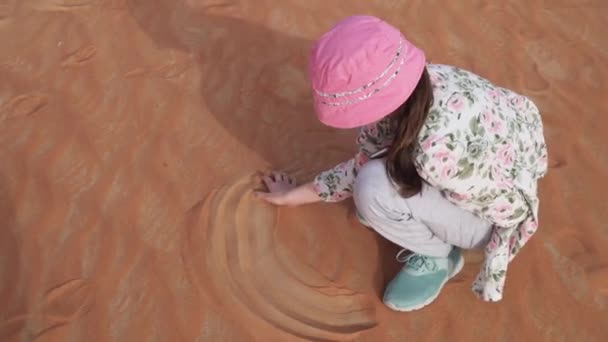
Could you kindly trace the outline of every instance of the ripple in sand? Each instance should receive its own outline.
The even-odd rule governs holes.
[[[38,10],[49,11],[61,11],[77,9],[90,6],[97,2],[99,0],[36,0],[32,1],[30,5],[34,8]]]
[[[192,211],[193,219],[188,223],[183,258],[189,268],[194,282],[207,286],[201,292],[207,292],[209,286],[213,288],[213,292],[226,307],[234,308],[234,315],[242,315],[245,311],[288,333],[309,339],[338,340],[352,339],[361,331],[376,326],[374,305],[370,297],[353,291],[331,281],[309,265],[302,263],[275,240],[275,229],[286,229],[290,227],[276,227],[277,208],[251,198],[252,183],[246,177],[232,185],[217,189],[202,203]]]

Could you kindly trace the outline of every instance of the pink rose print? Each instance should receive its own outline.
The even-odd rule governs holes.
[[[435,152],[432,157],[436,160],[443,162],[447,162],[449,158],[450,159],[453,159],[449,150],[445,149],[443,149],[443,150]]]
[[[501,134],[499,133],[503,132],[503,123],[499,120],[496,120],[492,121],[487,129],[490,133],[497,134]]]
[[[538,226],[536,222],[532,220],[527,220],[527,224],[523,224],[519,229],[521,229],[521,234],[522,238],[521,239],[522,243],[524,243],[528,241],[532,235],[537,230]]]
[[[489,111],[483,111],[481,115],[481,120],[484,125],[485,126],[487,126],[490,122],[491,124],[493,114]]]
[[[444,139],[443,138],[437,135],[431,135],[425,139],[422,143],[422,146],[423,150],[428,150],[434,143],[436,144],[440,142]]]
[[[452,178],[456,175],[457,171],[457,169],[455,163],[448,163],[444,165],[441,171],[441,178],[444,179],[448,179]]]
[[[535,221],[531,220],[527,225],[528,229],[529,230],[533,232],[537,230],[538,226],[538,223]]]
[[[530,238],[530,235],[528,231],[525,227],[520,227],[521,236],[521,240],[525,242],[526,241]]]
[[[524,109],[525,98],[522,96],[518,95],[518,96],[513,97],[510,101],[512,105],[513,105],[515,109],[520,110]]]
[[[508,190],[513,189],[514,183],[512,179],[505,177],[504,172],[505,174],[505,169],[503,164],[499,163],[500,164],[494,164],[491,166],[491,170],[494,181],[498,189],[503,190]]]
[[[470,199],[470,195],[466,194],[461,194],[453,192],[448,196],[453,199],[457,201],[466,201]]]
[[[513,205],[507,201],[503,200],[500,200],[492,205],[491,208],[494,217],[501,219],[505,219],[509,217],[513,214]]]
[[[506,143],[508,144],[503,145],[497,152],[497,159],[502,165],[506,167],[510,167],[513,165],[514,157],[514,152],[511,144]]]
[[[432,154],[432,158],[440,177],[444,179],[448,179],[454,177],[458,171],[456,161],[453,156],[451,151],[444,147],[443,149]]]
[[[504,125],[502,121],[493,113],[489,111],[486,111],[481,114],[481,120],[484,127],[488,132],[495,134],[500,134],[504,132]]]
[[[492,101],[496,103],[500,102],[499,101],[499,95],[497,90],[496,89],[492,89],[488,91],[487,90],[487,94]]]
[[[511,236],[509,239],[509,251],[512,250],[512,249],[515,245],[516,241],[516,237],[515,236]]]
[[[497,188],[503,190],[507,190],[512,189],[514,185],[512,180],[510,179],[505,178],[503,175],[499,174],[498,174],[496,182],[497,182]]]
[[[494,250],[497,246],[498,245],[496,239],[497,238],[493,236],[489,242],[486,247],[490,250]]]
[[[449,99],[448,104],[448,109],[452,111],[459,111],[464,108],[465,102],[465,97],[460,94],[455,94]]]
[[[433,154],[433,158],[436,162],[443,163],[455,163],[454,158],[451,151],[446,148],[444,148],[434,153]]]
[[[355,160],[356,164],[360,167],[367,163],[369,161],[369,157],[367,155],[360,153],[356,155]]]

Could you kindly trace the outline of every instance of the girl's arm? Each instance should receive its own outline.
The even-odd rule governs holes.
[[[343,200],[352,196],[353,187],[355,180],[360,168],[371,159],[381,157],[388,149],[394,139],[394,132],[391,126],[390,118],[387,117],[379,122],[365,126],[361,130],[357,139],[358,151],[354,158],[342,163],[327,171],[323,172],[316,176],[313,182],[314,188],[321,199],[326,202],[337,202]]]
[[[295,187],[295,182],[288,176],[283,174],[273,173],[273,175],[263,177],[265,183],[269,190],[269,192],[256,192],[254,196],[276,205],[287,206],[295,206],[322,201],[314,188],[314,184],[311,182]]]
[[[331,169],[317,175],[313,181],[297,187],[293,179],[287,175],[275,172],[264,177],[264,182],[268,188],[268,192],[256,192],[256,197],[260,198],[277,205],[294,206],[322,201],[329,202],[337,202],[352,196],[352,189],[359,169],[370,159],[379,157],[393,141],[393,133],[388,119],[363,127],[357,139],[358,151],[354,158],[340,164]]]

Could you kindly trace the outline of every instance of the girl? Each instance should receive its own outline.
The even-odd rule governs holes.
[[[296,187],[293,178],[276,171],[263,177],[269,192],[256,192],[257,196],[273,204],[293,206],[320,201],[335,202],[353,196],[358,215],[362,223],[404,249],[396,257],[405,265],[386,288],[383,300],[388,307],[400,311],[416,310],[430,304],[439,294],[444,284],[463,268],[463,259],[459,249],[485,248],[485,260],[473,286],[474,293],[485,301],[501,300],[508,264],[536,230],[538,213],[537,182],[547,172],[547,153],[538,109],[529,99],[492,83],[470,72],[451,66],[426,63],[424,53],[410,42],[395,28],[378,18],[367,16],[354,16],[341,21],[317,41],[311,52],[309,70],[313,88],[314,107],[319,120],[329,126],[342,129],[361,127],[357,141],[359,150],[354,158],[318,175],[312,182]]]

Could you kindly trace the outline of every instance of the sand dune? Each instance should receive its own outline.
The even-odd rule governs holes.
[[[608,101],[608,40],[603,29],[608,19],[608,4],[604,1],[438,1],[360,0],[346,1],[212,0],[8,0],[0,4],[0,168],[0,341],[275,341],[312,340],[399,341],[403,340],[602,341],[608,339],[608,209],[606,177],[608,173]],[[404,314],[391,312],[379,302],[383,286],[400,268],[393,258],[397,248],[355,222],[351,203],[276,209],[251,199],[255,171],[273,168],[287,170],[303,181],[353,154],[355,131],[336,131],[322,126],[314,118],[305,70],[308,47],[315,38],[343,16],[362,13],[380,16],[397,26],[426,51],[432,62],[459,65],[533,98],[542,112],[552,168],[541,184],[541,229],[510,267],[504,301],[492,305],[475,299],[469,289],[482,257],[468,252],[465,270],[448,284],[435,304],[419,312]]]

